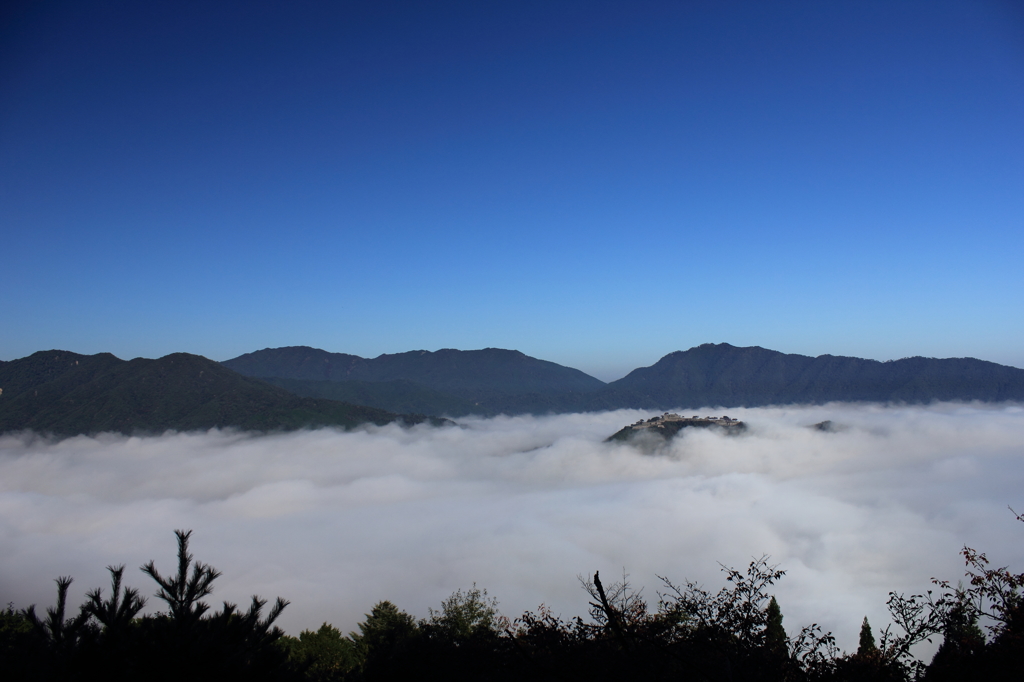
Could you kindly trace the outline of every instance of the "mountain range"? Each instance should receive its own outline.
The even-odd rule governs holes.
[[[571,411],[584,402],[584,396],[604,388],[605,383],[578,370],[528,356],[518,351],[492,348],[467,351],[444,349],[433,352],[422,350],[382,355],[372,359],[304,347],[287,347],[254,352],[223,362],[225,366],[247,376],[260,378],[302,396],[332,399],[376,406],[395,411],[457,416],[560,412]]]
[[[555,413],[629,408],[658,410],[847,401],[894,403],[926,403],[939,400],[1024,401],[1024,370],[970,358],[939,359],[916,357],[886,362],[828,355],[812,357],[718,343],[670,353],[651,366],[636,369],[620,379],[607,384],[581,371],[505,349],[414,351],[368,358],[305,347],[264,349],[219,363],[196,355],[177,353],[158,359],[121,360],[108,353],[83,355],[61,350],[41,351],[25,358],[0,363],[0,432],[27,430],[63,435],[103,432],[138,433],[230,427],[262,431],[317,426],[351,427],[363,423],[417,423],[446,416]]]
[[[309,426],[351,427],[364,423],[386,424],[394,421],[417,423],[428,419],[421,415],[400,415],[376,408],[302,397],[262,381],[245,377],[211,360],[196,355],[177,353],[155,360],[138,358],[127,362],[108,353],[81,355],[64,350],[40,351],[26,358],[0,363],[0,433],[27,430],[63,436],[104,432],[131,433],[154,433],[172,429],[182,431],[226,427],[254,430],[288,430]]]
[[[224,365],[247,376],[258,377],[303,396],[345,400],[390,410],[454,416],[589,411],[626,408],[661,409],[710,406],[745,407],[792,403],[819,404],[834,401],[861,401],[891,403],[926,403],[938,400],[993,401],[1024,400],[1024,370],[970,358],[939,359],[916,357],[886,362],[830,355],[814,357],[783,353],[758,347],[736,347],[726,343],[708,344],[668,354],[652,366],[635,369],[620,380],[606,383],[576,370],[503,349],[414,351],[369,359],[304,347],[265,349],[226,361]]]

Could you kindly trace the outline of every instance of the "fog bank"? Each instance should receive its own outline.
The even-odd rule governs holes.
[[[498,598],[502,612],[511,618],[544,602],[563,616],[586,615],[587,604],[576,575],[629,573],[631,582],[656,602],[657,576],[695,579],[716,590],[723,583],[718,563],[740,567],[764,553],[788,572],[776,591],[790,634],[812,621],[834,631],[842,648],[854,649],[861,619],[867,614],[877,633],[887,622],[884,605],[889,591],[921,591],[933,576],[955,580],[964,574],[958,550],[965,544],[986,552],[993,563],[1024,570],[1024,528],[1006,508],[1024,511],[1024,410],[1019,406],[942,405],[891,408],[834,404],[816,407],[728,409],[729,416],[747,421],[751,429],[737,438],[697,429],[650,453],[602,439],[648,413],[630,410],[592,414],[459,420],[460,427],[371,427],[345,433],[330,429],[264,436],[225,431],[130,438],[106,435],[53,442],[28,434],[0,437],[0,600],[16,607],[53,605],[57,575],[74,575],[70,598],[77,606],[87,589],[109,585],[105,565],[126,563],[128,584],[151,596],[156,585],[136,568],[152,558],[164,574],[175,570],[174,528],[192,528],[194,556],[222,571],[211,602],[246,602],[252,593],[292,600],[279,623],[292,634],[327,621],[350,631],[375,602],[386,598],[420,617],[456,589],[476,583]],[[825,418],[844,428],[830,434],[807,427]],[[163,606],[152,596],[147,610]]]

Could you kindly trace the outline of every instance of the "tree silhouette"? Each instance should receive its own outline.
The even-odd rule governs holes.
[[[400,679],[407,674],[412,675],[418,666],[410,665],[414,655],[409,652],[416,651],[415,645],[422,639],[420,627],[413,616],[400,610],[396,605],[389,601],[381,601],[374,605],[370,613],[366,615],[366,620],[358,624],[359,632],[350,634],[360,658],[363,677],[368,680],[383,679]]]
[[[678,586],[662,578],[668,589],[653,612],[626,579],[607,586],[596,572],[590,580],[579,579],[591,597],[590,621],[557,617],[544,607],[510,622],[497,612],[497,602],[481,589],[458,590],[419,622],[389,601],[379,602],[348,638],[326,623],[316,632],[304,631],[300,638],[286,638],[274,624],[288,603],[279,597],[264,617],[268,601],[255,595],[244,611],[228,601],[214,613],[204,601],[221,572],[194,559],[188,550],[191,531],[177,530],[178,562],[176,574],[164,577],[151,561],[141,568],[159,584],[158,597],[168,604],[169,611],[138,618],[145,602],[136,589],[123,586],[124,566],[108,566],[112,591],[90,590],[77,615],[70,615],[67,601],[71,577],[57,578],[58,600],[41,619],[34,608],[0,611],[0,668],[8,678],[23,680],[214,680],[218,682],[304,679],[308,682],[396,680],[499,682],[523,679],[596,682],[621,679],[769,682],[995,682],[1024,680],[1024,575],[988,566],[986,555],[964,548],[969,586],[933,581],[945,589],[942,594],[890,595],[888,606],[892,619],[877,643],[866,616],[863,620],[856,654],[839,654],[831,635],[814,624],[788,638],[779,604],[768,590],[784,573],[762,556],[742,571],[723,566],[727,585],[715,593],[688,580]],[[941,632],[944,641],[929,666],[914,657],[910,648]],[[979,620],[984,618],[991,634],[987,641]]]
[[[495,631],[497,623],[497,600],[489,597],[486,589],[477,588],[475,582],[470,589],[464,592],[459,589],[442,602],[442,608],[438,611],[430,608],[428,624],[452,640],[466,639],[483,631]]]
[[[872,631],[871,627],[866,616],[865,616],[862,623],[859,635],[859,643],[857,651],[857,655],[862,656],[869,656],[877,654],[878,650]]]
[[[777,657],[786,657],[788,638],[782,623],[783,617],[776,599],[773,595],[766,609],[766,621],[764,635],[764,645],[770,655]]]
[[[55,606],[47,608],[45,618],[40,620],[35,611],[35,604],[20,612],[30,630],[22,641],[24,648],[17,652],[20,661],[14,661],[13,670],[30,673],[32,677],[43,679],[67,677],[74,671],[83,641],[95,635],[95,627],[91,626],[89,614],[82,609],[75,617],[66,618],[68,589],[73,580],[70,576],[61,576],[55,580],[58,587],[58,598]]]
[[[276,645],[284,633],[273,624],[288,603],[280,597],[264,619],[261,613],[267,601],[253,595],[249,610],[241,612],[235,604],[226,602],[218,612],[209,614],[209,606],[202,599],[213,592],[212,584],[222,574],[211,566],[198,561],[187,550],[192,531],[175,530],[178,547],[178,568],[176,576],[163,577],[151,560],[141,569],[156,581],[160,588],[156,595],[168,604],[169,612],[145,619],[142,623],[144,650],[137,655],[147,663],[139,667],[153,666],[162,679],[175,680],[183,676],[192,677],[198,669],[210,679],[279,679],[291,673],[287,663],[287,649]]]
[[[142,570],[156,581],[161,588],[155,595],[169,605],[171,617],[178,623],[189,623],[198,621],[210,607],[199,600],[212,593],[212,582],[222,574],[212,567],[197,561],[192,568],[192,575],[189,579],[189,568],[194,557],[188,553],[188,544],[192,531],[174,530],[178,543],[178,571],[176,576],[166,579],[161,576],[152,560],[143,566]]]
[[[325,622],[317,631],[303,630],[298,638],[286,636],[282,638],[282,644],[288,648],[290,660],[294,661],[308,682],[325,682],[342,678],[357,668],[359,664],[354,642],[335,627]]]
[[[146,599],[140,596],[138,590],[134,588],[125,588],[122,595],[121,588],[121,583],[125,565],[106,567],[111,575],[111,595],[109,599],[103,600],[101,587],[86,593],[87,602],[82,606],[83,610],[94,617],[106,628],[107,632],[123,632],[145,605]]]
[[[37,617],[34,605],[29,606],[24,612],[24,616],[37,636],[44,642],[53,654],[62,655],[70,653],[77,645],[81,636],[86,629],[91,615],[83,609],[73,618],[65,619],[67,592],[74,579],[69,576],[62,576],[54,580],[58,587],[58,598],[56,606],[47,608],[47,617],[43,620]]]

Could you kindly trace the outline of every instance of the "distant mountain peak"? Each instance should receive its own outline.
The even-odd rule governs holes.
[[[369,359],[317,350],[318,357],[330,357],[331,363],[309,363],[310,353],[297,353],[289,349],[266,349],[225,361],[224,365],[247,376],[306,381],[350,381],[375,382],[408,381],[430,390],[447,392],[464,399],[477,401],[486,394],[543,394],[593,391],[605,386],[603,382],[578,370],[528,356],[519,351],[489,347],[477,350],[462,350],[446,348],[433,352],[421,350],[385,354]]]
[[[724,343],[709,343],[669,353],[650,366],[638,368],[608,385],[578,370],[507,349],[492,348],[464,351],[450,348],[386,354],[370,359],[303,346],[262,349],[218,364],[188,353],[173,353],[157,360],[138,358],[125,362],[108,353],[86,356],[63,350],[40,351],[29,357],[0,363],[0,431],[22,428],[49,429],[55,432],[172,428],[196,428],[232,424],[243,428],[288,427],[300,424],[392,420],[400,413],[463,415],[534,414],[638,408],[663,410],[829,402],[925,403],[935,401],[1024,401],[1024,370],[970,358],[933,359],[918,356],[885,362],[826,354],[815,357],[783,353],[757,346],[739,347]]]
[[[217,426],[257,430],[295,429],[310,426],[352,426],[367,422],[383,424],[398,420],[413,423],[425,417],[393,414],[387,411],[332,401],[300,397],[257,379],[246,377],[202,356],[178,352],[155,359],[136,358],[125,362],[108,353],[87,356],[61,351],[48,351],[0,365],[0,388],[4,389],[0,407],[0,432],[30,430],[61,435],[90,434],[102,432],[157,433],[167,430],[206,430]]]
[[[757,346],[736,347],[726,343],[706,343],[688,350],[669,353],[650,366],[636,369],[607,387],[619,397],[611,405],[664,408],[714,406],[722,407],[845,401],[923,403],[939,400],[979,400],[989,402],[1024,399],[1024,370],[969,358],[934,359],[917,356],[888,362],[832,355],[810,356],[787,354]]]

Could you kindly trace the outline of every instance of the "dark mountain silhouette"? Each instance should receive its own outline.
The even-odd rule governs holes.
[[[833,401],[853,401],[923,403],[946,400],[978,401],[991,402],[1024,399],[1024,370],[970,358],[939,359],[916,357],[887,362],[829,355],[814,357],[782,353],[758,347],[737,347],[723,343],[709,344],[668,354],[652,366],[634,370],[625,377],[607,385],[592,402],[609,406],[651,408],[657,407],[742,406],[803,403],[818,404]]]
[[[229,370],[221,364],[196,355],[177,353],[155,360],[139,358],[125,362],[108,353],[87,356],[59,350],[37,352],[29,357],[0,364],[0,433],[27,429],[59,435],[91,434],[101,432],[138,433],[230,427],[258,430],[287,430],[311,426],[334,426],[349,427],[368,422],[384,424],[399,420],[412,424],[424,420],[423,416],[393,414],[383,410],[327,400],[299,397],[285,390]]]
[[[299,380],[324,381],[336,381],[352,379],[353,367],[364,364],[368,361],[358,356],[341,353],[333,353],[305,346],[298,346],[262,350],[245,354],[221,363],[226,367],[245,376],[256,377],[276,377]]]
[[[253,352],[224,362],[225,366],[246,376],[328,381],[358,381],[371,382],[408,381],[436,391],[483,391],[512,394],[592,391],[605,386],[603,382],[578,370],[528,356],[518,351],[492,348],[467,351],[444,349],[433,352],[421,350],[395,354],[384,354],[372,359],[304,347],[287,347]]]
[[[841,401],[924,403],[940,400],[986,401],[1024,400],[1024,370],[969,358],[939,359],[917,357],[887,362],[828,355],[816,357],[788,354],[757,347],[739,347],[723,344],[708,344],[668,354],[652,366],[638,369],[607,385],[576,370],[505,350],[410,352],[369,359],[303,347],[267,349],[227,361],[225,365],[244,374],[258,376],[299,395],[344,400],[396,411],[412,411],[453,416],[561,412],[628,408],[655,409],[750,406]]]
[[[371,359],[305,347],[289,347],[257,351],[223,362],[225,366],[247,376],[259,377],[303,396],[337,399],[394,410],[410,410],[455,416],[479,414],[558,412],[576,409],[581,403],[580,396],[602,389],[605,383],[578,370],[528,356],[518,351],[491,348],[469,351],[448,349],[387,354]]]
[[[26,429],[62,435],[107,431],[135,433],[231,427],[259,430],[293,429],[311,426],[354,426],[361,423],[420,422],[428,415],[537,414],[627,408],[657,410],[846,401],[925,403],[941,400],[1024,401],[1024,370],[970,358],[936,359],[918,357],[886,362],[828,355],[813,358],[753,347],[710,344],[668,354],[650,367],[639,368],[608,385],[577,370],[502,349],[415,351],[368,359],[303,347],[260,350],[223,363],[180,352],[157,360],[140,359],[123,361],[108,353],[87,356],[64,351],[43,351],[22,359],[0,363],[0,433]]]

